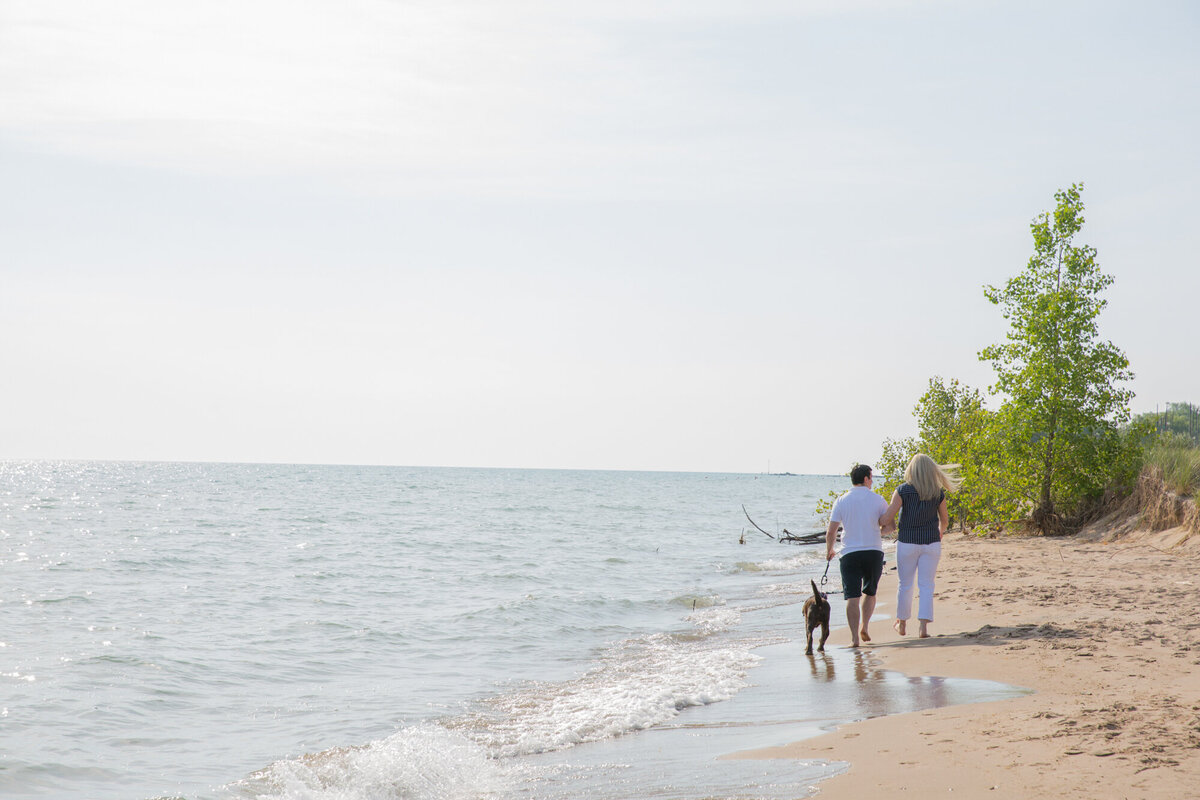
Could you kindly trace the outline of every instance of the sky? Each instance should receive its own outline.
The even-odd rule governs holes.
[[[1191,2],[804,0],[609,0],[601,4],[518,0],[219,0],[189,4],[142,0],[0,0],[0,459],[111,459],[754,472],[839,473],[880,456],[882,439],[915,434],[912,408],[934,375],[986,389],[995,377],[977,351],[1004,338],[1005,320],[982,292],[1020,272],[1033,252],[1028,224],[1069,184],[1083,182],[1086,224],[1079,236],[1114,280],[1099,330],[1131,359],[1135,413],[1176,401],[1200,402],[1200,264],[1200,7]]]

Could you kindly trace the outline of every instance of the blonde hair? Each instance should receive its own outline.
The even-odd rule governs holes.
[[[953,465],[940,466],[928,455],[918,453],[911,460],[904,473],[904,480],[915,488],[921,500],[933,500],[938,498],[940,490],[955,491],[958,487],[958,483],[953,473]]]

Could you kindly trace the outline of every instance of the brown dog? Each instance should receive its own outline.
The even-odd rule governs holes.
[[[815,582],[811,580],[813,595],[805,601],[802,609],[806,624],[807,645],[806,654],[813,654],[813,634],[816,628],[820,626],[822,633],[817,651],[824,652],[825,643],[829,635],[830,606],[825,594],[820,592]]]

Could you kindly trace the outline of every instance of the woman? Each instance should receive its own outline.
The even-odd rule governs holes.
[[[941,552],[941,539],[948,526],[946,491],[953,491],[958,487],[953,478],[929,456],[917,453],[911,460],[904,473],[904,481],[893,494],[888,510],[881,519],[884,528],[889,530],[896,526],[896,516],[899,511],[897,555],[898,591],[894,628],[902,636],[907,634],[907,622],[910,618],[915,576],[918,595],[919,638],[929,638],[927,624],[933,620],[933,601],[934,581]]]

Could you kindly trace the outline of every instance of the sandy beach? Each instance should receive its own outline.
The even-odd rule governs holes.
[[[897,573],[886,571],[867,651],[880,666],[910,675],[988,679],[1031,688],[1030,696],[999,702],[949,707],[852,723],[828,734],[782,747],[743,753],[741,757],[825,759],[850,763],[849,771],[818,786],[819,798],[951,796],[958,798],[1035,797],[1125,798],[1200,797],[1200,539],[1178,529],[1158,533],[1118,531],[1112,522],[1069,538],[1009,537],[990,539],[954,533],[947,536],[939,572],[932,638],[917,640],[915,619],[906,638],[891,629]],[[829,647],[848,646],[848,630],[840,627],[831,637]]]

